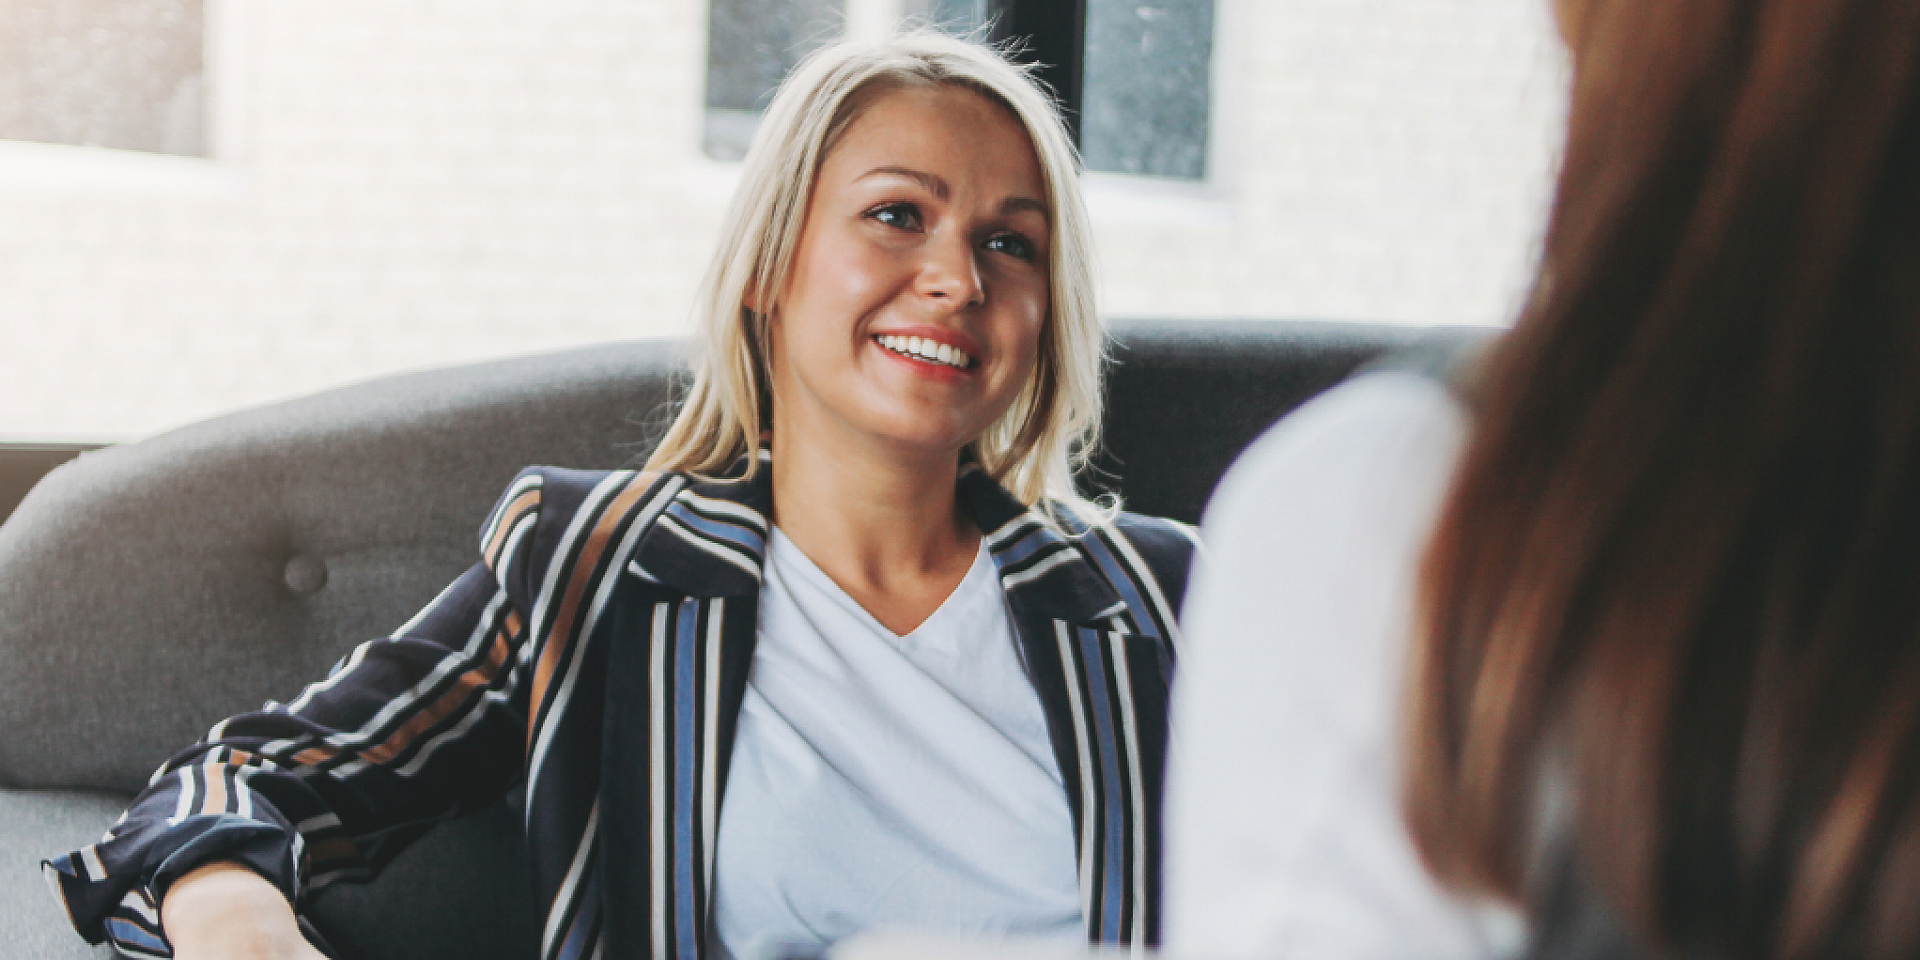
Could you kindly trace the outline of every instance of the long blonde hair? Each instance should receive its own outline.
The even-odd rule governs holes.
[[[823,49],[802,62],[779,88],[753,141],[697,304],[691,383],[673,422],[647,462],[647,468],[716,478],[757,444],[770,410],[767,313],[743,305],[771,303],[786,284],[818,170],[827,153],[870,99],[856,94],[878,86],[958,85],[1003,105],[1020,121],[1031,140],[1045,181],[1050,222],[1049,303],[1033,377],[1004,414],[971,444],[972,455],[988,473],[1028,505],[1056,500],[1083,507],[1072,480],[1098,440],[1105,337],[1095,309],[1089,224],[1078,187],[1079,159],[1052,101],[1023,70],[989,47],[928,30],[915,30],[882,42],[848,41]]]

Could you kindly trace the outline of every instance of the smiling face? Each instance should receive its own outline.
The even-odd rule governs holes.
[[[1023,127],[1004,107],[960,86],[896,87],[874,95],[825,158],[816,180],[786,286],[770,311],[769,332],[776,437],[818,437],[821,430],[893,447],[908,455],[950,455],[977,437],[1006,410],[1031,378],[1049,305],[1049,224],[1041,167]]]

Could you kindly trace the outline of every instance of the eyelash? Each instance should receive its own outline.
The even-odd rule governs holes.
[[[987,242],[989,246],[1004,241],[1011,241],[1018,245],[1019,250],[1007,250],[1006,254],[1026,262],[1032,262],[1036,256],[1034,245],[1026,238],[1018,234],[1010,233],[1002,233],[989,238]]]
[[[914,220],[914,227],[918,228],[921,217],[919,210],[911,204],[901,203],[887,203],[873,209],[867,214],[869,218],[888,226],[898,229],[910,229],[884,219],[889,214],[898,214],[903,213],[908,215]]]
[[[896,229],[917,229],[920,224],[921,214],[914,205],[906,203],[887,203],[874,208],[867,213],[867,218]],[[1025,237],[1017,233],[1008,232],[992,235],[986,242],[987,248],[1031,263],[1037,255],[1034,245]],[[890,221],[890,215],[905,213],[915,222],[910,228]],[[1002,241],[1013,241],[1019,250],[1000,250],[998,246]]]

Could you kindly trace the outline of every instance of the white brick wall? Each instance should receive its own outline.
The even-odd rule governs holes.
[[[226,410],[400,369],[551,349],[605,338],[678,334],[734,175],[699,155],[705,5],[675,0],[208,0],[212,161],[0,142],[0,437],[132,437]],[[1108,315],[1364,319],[1416,323],[1504,323],[1523,288],[1549,178],[1560,107],[1561,67],[1541,0],[1218,0],[1215,176],[1197,188],[1096,177],[1091,184]]]

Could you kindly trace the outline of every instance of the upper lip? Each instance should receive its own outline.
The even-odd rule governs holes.
[[[983,351],[977,340],[962,331],[931,325],[919,325],[890,328],[870,331],[870,337],[892,336],[918,337],[949,346],[964,353],[977,364],[983,360]]]

